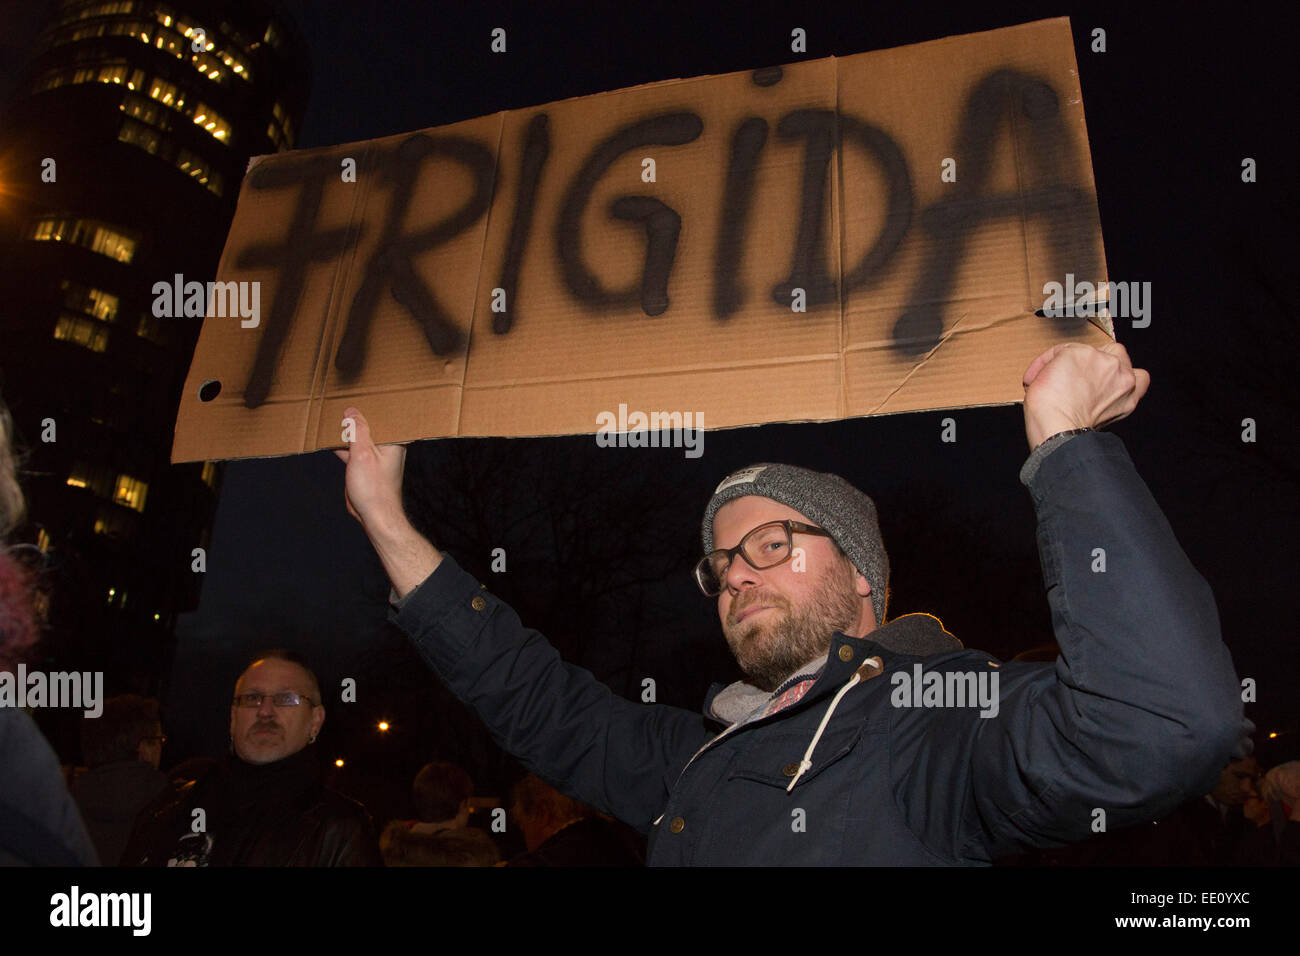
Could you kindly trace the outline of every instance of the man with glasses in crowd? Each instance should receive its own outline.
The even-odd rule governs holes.
[[[231,757],[210,767],[196,779],[179,779],[160,800],[142,812],[122,862],[127,865],[162,866],[363,866],[382,865],[371,821],[364,808],[321,784],[319,758],[313,746],[326,717],[319,682],[304,660],[290,651],[271,651],[259,655],[237,680],[230,713]]]
[[[1117,342],[1099,348],[1071,342],[1053,347],[1032,362],[1023,376],[1026,433],[1031,453],[1020,475],[1036,506],[1045,582],[1061,657],[1054,663],[1003,663],[963,646],[929,614],[885,618],[889,566],[871,499],[839,477],[788,465],[760,464],[725,477],[705,509],[697,583],[716,600],[724,636],[749,679],[711,693],[703,714],[624,700],[560,656],[505,605],[413,529],[401,508],[402,446],[377,446],[358,409],[344,412],[357,426],[344,459],[347,509],[363,526],[393,583],[392,616],[448,687],[475,709],[505,748],[558,789],[647,833],[650,865],[729,864],[973,865],[1036,846],[1051,846],[1160,817],[1187,796],[1207,791],[1250,729],[1209,588],[1188,561],[1118,438],[1094,430],[1130,414],[1150,384]],[[1096,548],[1110,555],[1106,573],[1097,573]]]

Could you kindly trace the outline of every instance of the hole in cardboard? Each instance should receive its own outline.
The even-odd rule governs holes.
[[[222,387],[220,382],[216,380],[208,380],[199,387],[198,395],[200,402],[211,402],[219,395]]]

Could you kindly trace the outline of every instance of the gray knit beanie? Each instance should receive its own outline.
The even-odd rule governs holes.
[[[713,552],[713,521],[719,509],[729,501],[746,496],[766,497],[793,508],[826,531],[870,584],[873,607],[878,625],[883,625],[888,593],[889,562],[880,533],[875,505],[869,497],[838,476],[783,464],[761,463],[733,472],[718,485],[705,511],[702,524],[704,554]]]

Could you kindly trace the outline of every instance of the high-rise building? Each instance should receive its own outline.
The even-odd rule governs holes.
[[[249,157],[291,147],[304,110],[311,80],[308,50],[293,23],[277,4],[260,0],[64,0],[39,40],[0,122],[0,385],[28,451],[23,477],[30,522],[23,535],[43,551],[47,630],[42,664],[49,669],[104,670],[108,692],[155,692],[170,663],[175,616],[196,606],[201,579],[199,548],[206,550],[221,468],[214,463],[174,466],[168,463],[176,410],[202,319],[154,316],[154,283],[213,279]]]

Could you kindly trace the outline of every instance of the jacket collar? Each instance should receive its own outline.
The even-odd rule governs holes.
[[[868,657],[880,656],[886,670],[897,656],[926,657],[963,649],[961,642],[945,629],[938,618],[926,613],[912,613],[895,618],[862,638],[849,637],[838,632],[833,635],[829,652],[816,683],[798,703],[810,702],[828,695],[845,683]],[[751,714],[775,696],[743,681],[729,685],[713,684],[706,697],[703,714],[708,718],[730,724]],[[800,668],[794,678],[817,666],[819,662],[812,662],[808,667]]]

